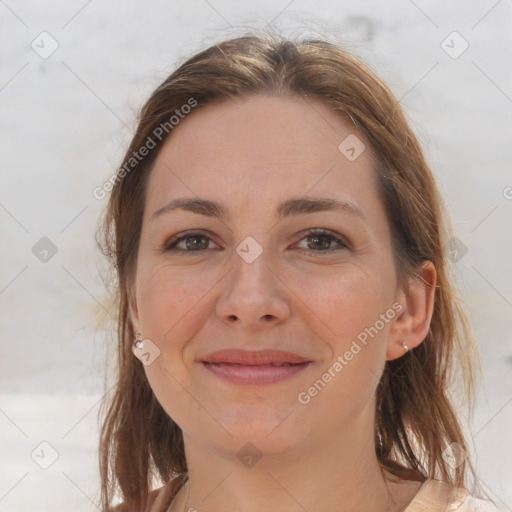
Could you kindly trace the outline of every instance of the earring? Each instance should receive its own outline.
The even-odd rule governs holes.
[[[143,348],[143,344],[142,333],[138,332],[136,333],[136,337],[134,341],[134,345],[139,349],[141,349]]]
[[[402,340],[402,344],[404,348],[406,353],[410,350],[409,349],[405,341],[406,340]]]

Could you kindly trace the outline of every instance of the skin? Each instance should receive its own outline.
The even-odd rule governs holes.
[[[134,328],[158,347],[161,353],[145,370],[158,401],[183,431],[191,488],[187,505],[188,485],[181,489],[169,510],[179,511],[193,507],[199,511],[361,511],[401,511],[415,497],[421,482],[382,476],[374,450],[375,391],[386,361],[403,356],[403,339],[411,350],[426,338],[433,310],[435,269],[430,261],[418,269],[423,280],[412,280],[410,294],[399,286],[391,249],[390,228],[376,188],[369,143],[363,153],[352,163],[337,148],[350,133],[365,139],[325,104],[296,97],[281,98],[262,95],[203,107],[180,122],[159,152],[148,184],[131,309]],[[257,386],[226,383],[206,370],[194,360],[212,351],[232,347],[250,349],[275,348],[294,352],[315,361],[307,370],[285,381]],[[298,402],[297,395],[311,386],[366,327],[372,326],[396,301],[404,307],[306,406]],[[285,199],[305,196],[334,198],[356,204],[367,220],[337,212],[316,212],[278,220],[275,206]],[[179,210],[151,219],[151,214],[176,197],[197,197],[220,201],[231,215],[224,220]],[[161,252],[167,241],[191,228],[205,235],[178,244],[190,253]],[[234,250],[249,235],[259,243],[263,252],[250,264]],[[256,447],[262,458],[251,468],[243,464],[236,454],[248,441]],[[336,241],[307,235],[310,228],[322,228],[345,237],[351,246],[342,248]],[[325,253],[324,247],[341,249]]]

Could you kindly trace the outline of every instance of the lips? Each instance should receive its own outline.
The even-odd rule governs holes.
[[[197,360],[209,373],[231,384],[244,385],[259,385],[274,384],[291,378],[303,372],[313,362],[309,359],[294,353],[277,350],[266,350],[252,351],[237,349],[224,349],[207,355]]]
[[[238,349],[224,349],[207,355],[200,359],[203,363],[209,363],[227,365],[260,366],[289,366],[301,364],[312,361],[295,353],[278,350],[270,350],[250,351]]]

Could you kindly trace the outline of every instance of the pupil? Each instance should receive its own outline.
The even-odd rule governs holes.
[[[327,249],[330,243],[330,241],[328,237],[324,235],[313,235],[309,237],[314,240],[315,240],[315,244],[319,239],[323,239],[325,243],[323,244],[324,248],[326,248]]]
[[[201,242],[197,243],[193,242],[189,242],[192,240],[196,241],[200,239],[204,240],[203,241],[203,246],[205,241],[204,237],[199,236],[195,236],[193,237],[189,237],[187,243],[187,248],[190,249],[196,249],[201,247]]]

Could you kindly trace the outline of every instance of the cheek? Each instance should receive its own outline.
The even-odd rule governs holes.
[[[183,271],[183,269],[163,266],[146,273],[146,277],[138,282],[138,295],[139,313],[144,334],[160,348],[160,356],[144,369],[150,385],[158,400],[169,416],[180,425],[187,425],[187,419],[192,415],[202,416],[203,412],[200,401],[192,400],[190,394],[183,390],[190,388],[190,367],[193,363],[194,354],[186,352],[186,347],[190,344],[204,323],[208,305],[207,298],[218,279],[209,279],[205,275],[197,276]],[[187,355],[190,360],[186,360]]]
[[[323,332],[321,338],[328,340],[333,352],[332,357],[336,356],[335,352],[344,351],[351,340],[355,339],[366,328],[372,325],[379,319],[379,315],[391,306],[390,300],[393,296],[385,291],[391,289],[390,283],[385,282],[385,277],[371,268],[353,265],[348,265],[335,269],[331,268],[329,273],[323,275],[307,276],[305,280],[303,275],[296,281],[302,283],[301,287],[297,286],[295,292],[305,306],[296,305],[303,310],[302,316],[308,315],[309,324],[318,326],[317,333]]]
[[[207,317],[211,312],[212,305],[209,299],[210,294],[214,292],[215,286],[220,286],[218,273],[193,271],[182,267],[165,266],[159,266],[144,273],[138,281],[138,290],[137,301],[139,305],[139,315],[144,336],[152,340],[159,348],[161,352],[161,356],[158,361],[158,365],[180,375],[184,375],[184,364],[191,364],[195,354],[183,350],[192,343],[197,333],[204,325]],[[185,361],[186,356],[190,359]]]
[[[328,349],[325,359],[307,388],[303,390],[302,403],[322,414],[332,415],[333,424],[338,424],[340,419],[356,417],[365,406],[373,394],[378,383],[385,362],[386,340],[390,324],[395,314],[392,308],[392,295],[386,291],[392,289],[382,275],[353,267],[350,271],[342,272],[322,282],[310,280],[307,287],[307,303],[313,311],[310,320],[323,327],[318,332]],[[314,316],[320,318],[321,322],[313,320]],[[330,404],[326,411],[325,404]]]

